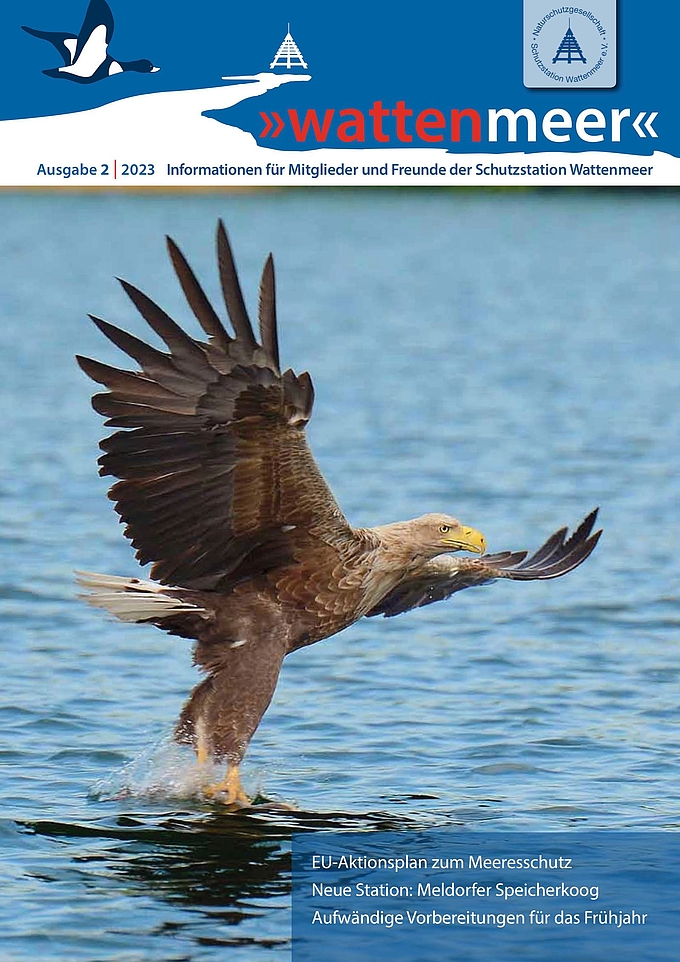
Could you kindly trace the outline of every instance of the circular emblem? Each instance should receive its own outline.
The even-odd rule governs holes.
[[[536,67],[550,80],[566,87],[587,84],[604,65],[608,54],[609,45],[606,26],[599,17],[587,9],[566,6],[548,10],[534,26],[530,36],[530,53]]]

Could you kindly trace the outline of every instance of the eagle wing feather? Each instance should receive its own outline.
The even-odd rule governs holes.
[[[166,342],[167,354],[101,319],[91,318],[104,335],[139,364],[140,371],[125,371],[88,358],[77,358],[86,374],[109,389],[92,397],[93,408],[108,418],[106,426],[119,429],[101,441],[100,474],[119,478],[109,492],[142,565],[152,561],[151,577],[162,583],[197,589],[215,589],[266,572],[268,564],[282,564],[293,558],[296,539],[310,536],[337,546],[353,536],[305,441],[304,428],[312,413],[313,389],[308,373],[280,372],[276,320],[274,270],[271,255],[266,262],[260,288],[259,327],[262,344],[257,343],[245,306],[227,234],[220,221],[216,238],[221,284],[234,335],[228,333],[177,245],[168,238],[169,254],[189,305],[209,339],[205,343],[195,340],[147,296],[124,280],[122,286],[146,322]]]
[[[601,530],[591,535],[597,515],[595,508],[567,540],[567,527],[556,532],[529,558],[526,551],[513,552],[509,551],[472,558],[457,558],[451,555],[441,555],[427,562],[416,572],[391,591],[369,612],[368,616],[382,615],[389,617],[448,598],[456,592],[470,587],[488,584],[498,579],[523,580],[544,580],[559,577],[579,566],[593,551],[601,535]]]

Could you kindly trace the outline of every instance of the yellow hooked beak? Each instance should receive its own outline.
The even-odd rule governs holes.
[[[475,553],[484,554],[486,547],[486,542],[482,533],[470,527],[461,526],[450,534],[442,539],[443,544],[454,550],[461,550],[470,551]]]

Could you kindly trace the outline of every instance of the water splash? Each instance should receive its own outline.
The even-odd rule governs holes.
[[[133,759],[106,777],[95,782],[89,792],[90,796],[99,801],[108,801],[134,797],[152,800],[187,799],[202,799],[207,786],[221,779],[224,767],[209,761],[199,765],[194,754],[190,749],[175,742],[171,735],[167,735],[158,742],[142,751]]]

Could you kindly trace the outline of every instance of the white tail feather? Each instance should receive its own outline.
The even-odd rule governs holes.
[[[87,590],[80,597],[89,604],[106,610],[122,621],[129,622],[154,621],[175,615],[190,612],[206,617],[209,616],[205,609],[191,602],[184,601],[172,595],[182,590],[169,588],[148,580],[78,571],[76,580],[78,584]]]

